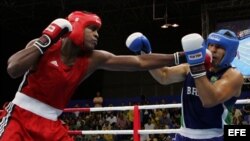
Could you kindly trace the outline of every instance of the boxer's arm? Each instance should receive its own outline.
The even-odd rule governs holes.
[[[140,32],[136,32],[129,35],[126,40],[126,45],[128,49],[136,54],[148,54],[152,53],[152,50],[151,45],[147,37],[141,33]],[[176,52],[175,54],[174,52],[175,65],[180,65],[178,64],[186,63],[187,61],[184,52]]]
[[[181,64],[176,66],[170,67],[164,67],[159,69],[149,70],[150,73],[154,79],[158,82],[163,85],[167,85],[170,84],[184,81],[185,77],[189,70],[189,68],[188,64]]]
[[[16,78],[23,75],[26,71],[32,67],[34,67],[40,57],[40,55],[44,53],[52,44],[56,42],[62,37],[66,35],[72,31],[72,27],[70,23],[65,19],[60,18],[51,22],[48,27],[45,28],[42,32],[42,34],[40,38],[30,41],[23,50],[19,51],[13,55],[9,58],[7,64],[8,62],[7,70],[8,74],[13,78]]]
[[[218,104],[223,103],[228,100],[232,97],[236,97],[240,96],[241,92],[241,90],[244,80],[243,76],[236,70],[232,68],[225,72],[221,78],[213,83],[210,82],[207,77],[200,77],[199,79],[195,79],[195,82],[197,90],[199,94],[199,98],[200,98],[204,107],[212,107],[217,105]]]
[[[174,65],[178,65],[181,64],[183,65],[171,67],[165,67],[157,69],[151,70],[149,70],[149,71],[153,78],[161,84],[166,85],[172,83],[179,82],[183,81],[188,71],[188,65],[186,64],[187,65],[182,64],[182,63],[186,63],[186,60],[184,52],[178,52],[174,53]],[[130,51],[131,51],[137,54],[139,53],[142,54],[150,54],[152,49],[149,41],[142,33],[137,32],[130,35],[129,35],[126,41],[126,45]]]
[[[150,73],[153,77],[156,80],[161,84],[165,85],[173,83],[180,82],[184,80],[186,76],[190,71],[189,67],[190,67],[188,63],[185,63],[186,61],[185,55],[181,56],[177,55],[179,56],[175,56],[175,62],[176,66],[170,67],[166,67],[158,69],[151,70],[149,71]],[[204,64],[206,70],[209,70],[211,66],[212,58],[211,52],[208,50],[206,50],[206,56]],[[175,55],[181,53],[183,52],[176,52],[178,53],[174,53]]]
[[[26,71],[36,64],[41,55],[40,51],[33,45],[34,43],[37,39],[34,39],[27,44],[25,48],[19,51],[14,54],[8,59],[7,65],[7,71],[9,75],[13,78],[16,78],[23,75]]]
[[[174,55],[172,54],[156,54],[156,53],[140,55],[136,56],[137,55],[115,55],[109,52],[105,51],[98,51],[99,57],[95,57],[100,59],[97,60],[103,60],[98,62],[102,62],[98,67],[98,68],[103,69],[115,71],[144,71],[159,68],[166,66],[171,66],[175,64]]]

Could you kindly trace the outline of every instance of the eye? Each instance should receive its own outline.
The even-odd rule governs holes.
[[[217,44],[209,44],[209,46],[218,48],[222,48],[222,46]]]
[[[87,28],[91,29],[93,31],[97,31],[99,28],[95,25],[89,25]]]
[[[218,48],[224,48],[220,45],[215,44],[215,47]]]

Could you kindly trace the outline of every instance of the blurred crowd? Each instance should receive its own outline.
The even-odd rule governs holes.
[[[60,118],[65,125],[69,130],[133,130],[133,124],[134,118],[132,109],[127,111],[117,111],[95,112],[87,113],[83,112],[63,113]],[[180,128],[181,108],[171,108],[169,109],[163,109],[141,110],[140,113],[141,129],[176,129]],[[121,135],[101,134],[99,135],[73,135],[76,141],[133,141],[133,135]],[[233,124],[238,125],[250,125],[250,104],[239,107],[234,107],[233,112]],[[141,141],[171,141],[175,134],[149,134],[147,135],[140,135]],[[153,105],[147,101],[138,105]],[[164,100],[156,104],[166,104]],[[77,103],[74,107],[78,108],[80,107]],[[129,103],[129,106],[136,104]],[[111,107],[114,105],[110,104],[108,105]],[[89,107],[89,105],[85,105],[85,107]],[[126,104],[122,106],[127,106]]]

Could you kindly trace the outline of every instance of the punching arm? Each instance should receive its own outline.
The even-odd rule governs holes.
[[[136,54],[148,54],[152,53],[152,50],[151,45],[147,37],[141,33],[139,32],[135,32],[128,36],[126,40],[126,45],[128,49]],[[174,64],[177,65],[187,62],[185,56],[184,52],[177,52],[173,54],[174,56]]]

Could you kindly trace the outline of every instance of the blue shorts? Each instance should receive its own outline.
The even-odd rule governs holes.
[[[217,137],[206,139],[193,139],[186,137],[183,136],[179,134],[176,134],[174,139],[173,137],[173,141],[224,141],[224,140],[223,136],[219,137]]]

